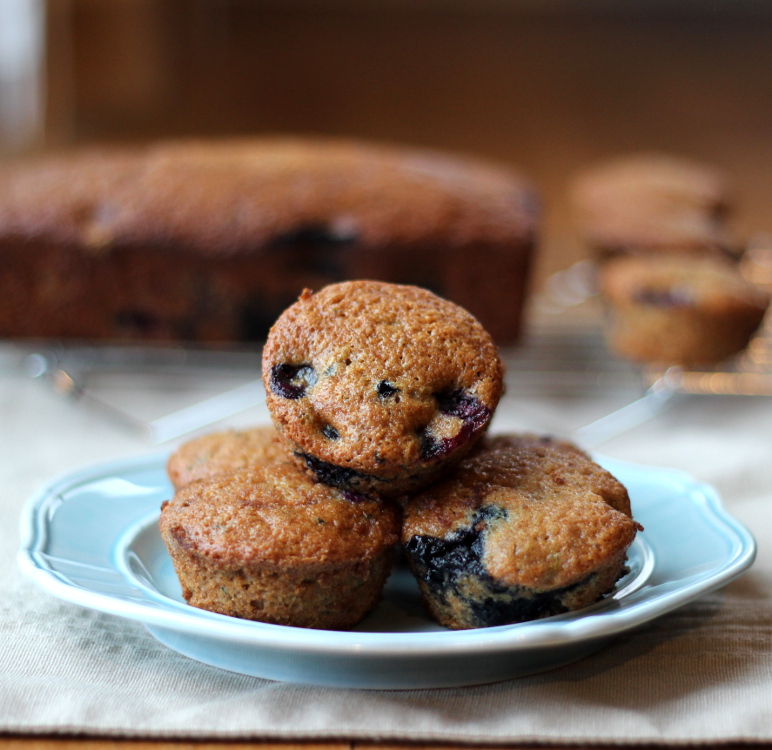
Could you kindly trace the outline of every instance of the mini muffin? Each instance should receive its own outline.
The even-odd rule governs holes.
[[[231,430],[209,434],[196,438],[185,443],[172,454],[167,465],[167,473],[175,489],[178,490],[195,481],[247,467],[259,462],[272,461],[288,461],[287,453],[280,442],[273,427],[268,425],[245,430]]]
[[[503,378],[502,365],[493,341],[477,320],[464,309],[421,288],[370,281],[354,281],[331,285],[312,295],[307,289],[297,302],[285,311],[272,328],[263,352],[263,378],[267,394],[267,405],[282,441],[298,462],[322,482],[355,492],[397,496],[427,485],[460,460],[484,434],[500,398]]]
[[[610,348],[621,356],[640,362],[689,365],[715,363],[737,353],[746,347],[751,336],[761,323],[770,300],[768,293],[744,279],[736,264],[712,257],[639,257],[616,258],[600,268],[599,287],[607,308],[606,334]]]
[[[730,204],[730,189],[725,175],[710,165],[661,153],[641,153],[612,159],[587,169],[576,177],[572,183],[570,197],[578,229],[586,241],[602,256],[624,252],[657,252],[670,254],[707,253],[724,254],[733,250],[726,222]]]
[[[409,500],[404,509],[402,540],[409,566],[417,579],[426,608],[439,623],[455,630],[510,624],[547,617],[587,606],[609,593],[625,570],[626,553],[640,527],[631,517],[628,493],[623,485],[571,444],[529,435],[494,437],[459,465],[455,474]]]
[[[270,623],[319,629],[345,629],[353,626],[378,603],[392,565],[393,549],[399,534],[399,515],[394,506],[381,501],[350,495],[313,481],[289,463],[267,463],[196,482],[179,491],[161,510],[160,528],[182,587],[184,599],[195,607],[231,616]]]

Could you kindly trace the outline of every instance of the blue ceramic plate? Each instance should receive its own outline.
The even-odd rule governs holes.
[[[157,526],[161,503],[173,494],[165,473],[166,454],[124,460],[81,470],[56,479],[30,499],[23,515],[20,563],[25,573],[51,594],[80,605],[142,622],[161,643],[195,660],[227,670],[274,680],[342,687],[400,689],[461,686],[497,681],[543,671],[578,660],[603,646],[617,634],[635,628],[727,583],[748,568],[755,557],[755,543],[748,531],[724,510],[715,490],[679,472],[597,459],[628,487],[636,519],[645,527],[629,551],[630,570],[610,597],[580,611],[528,623],[456,632],[437,627],[423,612],[415,583],[400,565],[388,581],[383,602],[355,630],[347,632],[313,630],[251,622],[207,612],[186,605]]]

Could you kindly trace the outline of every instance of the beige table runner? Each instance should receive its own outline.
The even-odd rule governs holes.
[[[491,685],[459,689],[407,691],[362,691],[283,684],[221,671],[192,661],[162,646],[139,624],[65,603],[40,590],[20,572],[14,559],[19,545],[18,518],[26,498],[57,474],[96,463],[156,451],[147,441],[80,404],[68,403],[25,375],[7,356],[0,382],[0,731],[190,738],[417,740],[480,743],[546,742],[673,743],[772,740],[772,398],[691,397],[676,401],[664,414],[603,445],[605,455],[651,465],[679,468],[718,488],[729,511],[754,533],[760,550],[751,571],[721,590],[616,639],[608,647],[577,663],[550,672]],[[622,404],[635,394],[609,391],[549,397],[519,392],[517,382],[510,383],[505,427],[565,433]],[[266,418],[259,408],[227,421],[234,425],[253,424]],[[150,380],[145,398],[154,397]]]

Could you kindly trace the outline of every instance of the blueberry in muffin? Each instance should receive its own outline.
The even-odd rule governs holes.
[[[524,622],[579,609],[610,593],[625,569],[626,553],[640,527],[632,518],[628,494],[624,486],[572,444],[530,435],[514,435],[491,438],[458,466],[453,474],[406,501],[401,537],[408,562],[419,584],[423,601],[432,617],[443,625],[456,630]]]
[[[421,288],[373,281],[350,281],[325,287],[315,294],[307,291],[278,318],[270,333],[263,352],[263,378],[267,393],[267,405],[281,440],[298,464],[324,483],[355,493],[396,496],[424,487],[462,459],[484,434],[501,396],[503,379],[502,364],[490,335],[468,311]]]
[[[666,257],[638,256],[616,258],[603,265],[599,274],[599,287],[606,309],[605,333],[610,347],[618,355],[643,363],[694,365],[715,363],[741,352],[762,322],[770,301],[770,294],[743,278],[736,263],[713,257],[679,256]]]

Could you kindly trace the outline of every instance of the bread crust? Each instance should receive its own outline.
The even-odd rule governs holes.
[[[347,140],[278,138],[167,142],[144,147],[90,150],[3,166],[0,176],[0,335],[219,341],[263,339],[274,319],[307,287],[315,288],[347,278],[372,278],[430,286],[480,315],[498,339],[516,339],[539,216],[534,189],[518,174],[480,161],[420,150]]]

